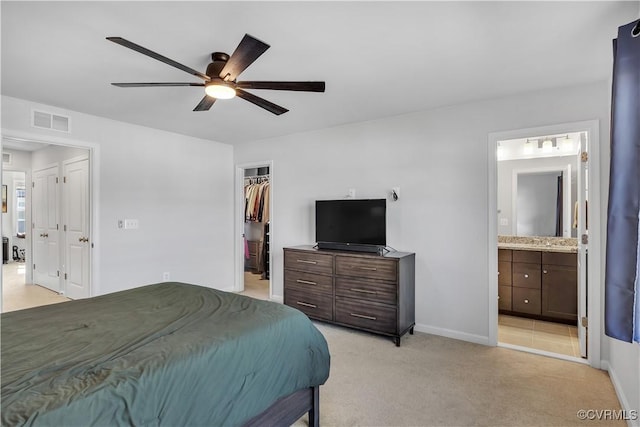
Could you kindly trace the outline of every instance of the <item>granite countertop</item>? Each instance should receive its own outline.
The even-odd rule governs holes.
[[[498,249],[505,249],[539,251],[552,252],[577,253],[578,244],[576,238],[548,237],[543,236],[537,237],[503,236],[498,236]]]

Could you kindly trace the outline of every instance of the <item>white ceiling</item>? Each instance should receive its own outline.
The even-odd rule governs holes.
[[[207,139],[231,143],[318,129],[481,99],[608,79],[611,72],[611,41],[619,26],[638,18],[639,2],[216,2],[48,2],[1,2],[2,94],[114,119]],[[157,88],[117,88],[109,82],[200,81],[195,77],[104,39],[108,36],[120,36],[203,72],[213,51],[232,53],[245,32],[267,43],[272,47],[242,74],[240,80],[325,80],[327,88],[325,93],[258,91],[254,93],[291,110],[278,117],[239,98],[217,102],[209,112],[191,112],[203,95],[201,87]]]

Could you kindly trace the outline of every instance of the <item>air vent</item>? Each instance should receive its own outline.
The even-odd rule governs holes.
[[[34,127],[56,130],[56,131],[69,132],[70,128],[70,121],[69,117],[63,116],[41,111],[33,110],[32,123]]]
[[[2,160],[3,164],[5,164],[10,165],[12,161],[12,157],[11,153],[2,153]]]

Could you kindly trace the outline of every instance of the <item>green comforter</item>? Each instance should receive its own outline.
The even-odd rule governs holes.
[[[119,425],[216,426],[239,425],[266,409],[277,399],[299,389],[323,384],[329,376],[329,354],[325,339],[304,314],[287,306],[197,286],[179,283],[161,283],[98,297],[1,314],[1,425],[86,426],[115,426]]]

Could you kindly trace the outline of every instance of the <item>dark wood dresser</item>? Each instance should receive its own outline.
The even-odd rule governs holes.
[[[408,332],[412,334],[415,323],[415,253],[393,252],[382,255],[355,252],[318,250],[310,246],[284,247],[284,303],[300,310],[311,318],[344,326],[393,337],[396,345],[400,346],[401,337]]]

